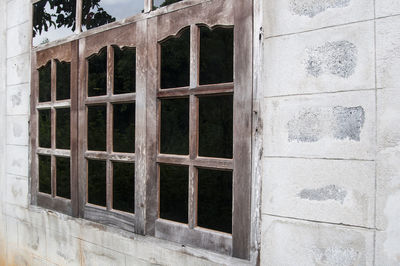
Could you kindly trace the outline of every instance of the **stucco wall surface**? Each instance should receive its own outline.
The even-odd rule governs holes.
[[[263,1],[263,81],[264,145],[262,193],[262,219],[261,262],[265,265],[400,265],[400,149],[400,115],[400,1],[386,0],[280,0],[276,1]]]

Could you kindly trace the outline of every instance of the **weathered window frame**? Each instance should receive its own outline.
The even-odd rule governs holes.
[[[152,0],[145,0],[145,13],[129,18],[124,23],[116,22],[78,34],[69,42],[70,38],[33,49],[32,54],[31,135],[31,184],[32,204],[55,210],[77,217],[85,218],[145,235],[150,235],[185,244],[199,247],[240,258],[249,259],[250,255],[251,221],[251,183],[252,77],[252,43],[253,5],[252,0],[207,0],[185,1],[151,12]],[[71,200],[68,204],[55,198],[44,198],[38,191],[37,150],[38,144],[37,109],[42,104],[37,102],[38,82],[37,68],[50,60],[71,61],[71,159]],[[157,144],[157,101],[158,97],[188,95],[193,103],[196,94],[233,93],[234,97],[233,132],[233,159],[196,158],[195,151],[197,138],[193,130],[196,126],[196,117],[190,120],[190,154],[188,158],[179,158],[167,157],[158,154]],[[111,212],[109,207],[104,210],[86,204],[86,158],[114,160],[129,160],[135,162],[135,215],[125,215],[115,212]],[[113,154],[107,146],[107,153],[87,152],[86,147],[86,104],[106,103],[109,109],[111,103],[132,101],[136,103],[136,127],[135,154]],[[195,166],[210,168],[233,170],[233,202],[232,235],[204,229],[196,228],[194,210],[196,177],[193,170]],[[234,27],[234,83],[199,86],[199,32],[198,25]],[[158,186],[157,163],[184,163],[192,169],[189,179],[189,224],[187,228],[158,218]],[[190,65],[190,87],[182,89],[159,89],[160,53],[159,42],[168,37],[175,35],[182,29],[189,26],[191,30]],[[112,81],[112,45],[136,47],[136,92],[128,95],[111,95]],[[98,52],[102,47],[108,47],[107,95],[87,98],[86,93],[87,67],[86,58]],[[80,23],[80,17],[81,1],[77,0],[77,22]],[[50,149],[47,154],[56,154],[57,150]],[[107,133],[107,139],[112,141],[111,135]],[[107,164],[108,173],[111,163]],[[47,107],[53,108],[53,102]],[[195,114],[191,108],[190,113]]]

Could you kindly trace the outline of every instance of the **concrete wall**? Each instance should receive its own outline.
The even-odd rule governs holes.
[[[399,148],[400,134],[400,1],[386,0],[328,0],[320,1],[298,0],[272,0],[264,2],[263,52],[264,116],[264,168],[263,179],[261,261],[266,265],[400,265],[400,152]]]
[[[400,23],[400,2],[393,0],[255,0],[254,49],[254,126],[253,203],[256,207],[261,201],[261,208],[253,211],[253,243],[256,247],[261,239],[260,265],[400,265]],[[149,237],[138,236],[98,224],[29,206],[29,159],[28,132],[30,81],[30,39],[31,29],[29,0],[0,1],[0,13],[8,16],[0,16],[0,102],[0,265],[246,265],[243,261]],[[256,228],[261,217],[261,236]],[[254,256],[250,264],[255,264],[257,260]]]

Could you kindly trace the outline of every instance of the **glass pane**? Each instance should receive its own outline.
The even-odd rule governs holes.
[[[101,206],[106,206],[106,162],[102,161],[88,160],[88,201],[89,203]]]
[[[89,150],[102,151],[106,151],[106,106],[89,106],[88,109],[88,129],[87,133],[88,147]]]
[[[70,99],[70,63],[68,62],[61,62],[57,60],[56,59],[57,71],[56,92],[56,99],[59,100]]]
[[[135,195],[135,165],[132,163],[120,163],[114,162],[113,165],[113,209],[127,212],[134,213]]]
[[[39,102],[46,102],[51,101],[51,62],[49,61],[46,65],[38,69],[39,75]]]
[[[207,26],[201,26],[200,31],[200,84],[210,84],[232,82],[233,80],[233,28],[216,28],[211,31]]]
[[[224,171],[219,171],[204,169],[198,169],[198,226],[228,233],[232,233],[232,172]]]
[[[234,97],[231,95],[226,96],[199,97],[199,155],[203,156],[225,158],[232,158],[233,140],[233,98]]]
[[[190,76],[190,27],[181,32],[179,37],[172,37],[161,43],[161,89],[189,86]]]
[[[155,8],[162,7],[178,2],[183,1],[181,0],[154,0],[154,6]]]
[[[127,48],[121,49],[118,47],[114,46],[114,94],[130,93],[135,92],[136,84],[136,52],[135,48]]]
[[[46,148],[51,148],[51,110],[40,110],[39,112],[38,110],[39,120],[39,147]]]
[[[114,114],[113,137],[113,150],[116,152],[124,152],[135,153],[135,104],[131,103],[132,104],[119,104],[113,105],[114,109]]]
[[[102,48],[98,54],[93,55],[88,58],[88,97],[95,96],[104,95],[106,94],[107,80],[106,76],[107,74],[107,52],[106,48]]]
[[[73,34],[76,26],[76,0],[65,0],[61,1],[55,0],[43,0],[33,4],[33,45],[35,46],[63,38]]]
[[[108,0],[83,0],[82,23],[83,30],[91,29],[105,24],[123,19],[134,15],[140,13],[144,10],[144,1],[140,0],[120,0],[116,1]]]
[[[44,193],[51,194],[51,158],[52,157],[48,156],[39,155],[38,157],[39,165],[39,191]]]
[[[174,154],[185,155],[189,154],[189,98],[181,98],[179,99],[169,99],[161,100],[161,153],[170,154]]]
[[[56,157],[56,194],[57,196],[69,199],[71,198],[70,191],[70,158]]]
[[[180,166],[166,165],[160,164],[160,218],[166,219],[178,222],[184,223],[188,222],[188,166]]]
[[[69,149],[70,147],[70,109],[68,108],[65,108],[61,109],[56,109],[56,148],[59,149]]]

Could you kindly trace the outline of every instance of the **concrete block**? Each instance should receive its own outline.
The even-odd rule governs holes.
[[[264,162],[263,195],[262,212],[267,214],[333,223],[370,227],[374,227],[375,191],[375,163],[367,161],[358,161],[336,160],[278,158],[265,158]]]
[[[396,16],[397,17],[390,17],[382,19],[376,20],[376,40],[377,84],[378,88],[389,88],[400,87],[400,34],[399,30],[400,24],[400,17]]]
[[[7,60],[7,85],[16,85],[24,83],[28,83],[30,80],[30,57],[29,52],[25,54],[16,56],[11,58]]]
[[[13,27],[19,24],[26,22],[30,20],[30,4],[29,0],[13,0],[7,2],[7,28]]]
[[[65,232],[61,233],[53,230],[46,230],[47,239],[46,243],[47,255],[47,260],[48,260],[58,265],[81,265],[80,260],[81,254],[82,256],[81,245],[80,240],[70,236],[69,232]]]
[[[36,227],[31,224],[20,222],[19,225],[18,237],[19,245],[20,249],[27,253],[31,253],[37,256],[46,257],[47,253],[46,240],[46,231],[45,227]]]
[[[400,232],[398,228],[395,230],[390,229],[386,231],[378,231],[376,234],[376,244],[375,265],[396,266],[400,265]]]
[[[327,225],[319,223],[302,222],[288,219],[270,217],[266,215],[262,215],[262,226],[261,261],[267,265],[293,266],[326,265],[332,266],[373,265],[374,237],[373,231],[340,226]]]
[[[28,176],[28,146],[7,145],[7,160],[6,169],[7,173],[26,177]]]
[[[7,119],[7,144],[24,145],[29,145],[29,117],[26,115],[21,115],[17,116],[8,116]]]
[[[30,105],[30,89],[29,82],[25,84],[18,85],[12,86],[8,86],[7,91],[7,114],[10,115],[29,115],[30,113],[29,107]]]
[[[376,16],[379,17],[383,17],[387,16],[400,14],[400,2],[397,0],[375,0],[376,10]]]
[[[21,177],[8,174],[7,177],[6,196],[5,200],[9,203],[20,206],[26,208],[28,207],[29,203],[28,195],[29,191],[29,187],[28,180],[26,177]]]
[[[400,111],[400,90],[398,89],[387,89],[379,90],[377,95],[378,101],[378,123],[377,127],[378,135],[377,174],[377,227],[382,230],[388,230],[388,239],[400,234],[400,205],[399,207],[400,194],[400,119],[399,115]]]
[[[31,44],[30,39],[31,25],[28,21],[26,22],[18,25],[11,28],[7,30],[7,58],[15,57],[15,56],[29,52]],[[18,10],[15,14],[19,13]]]
[[[81,249],[82,255],[82,264],[85,265],[108,266],[121,266],[125,265],[125,256],[121,253],[108,249],[86,242],[82,241]]]
[[[311,30],[331,26],[370,19],[374,18],[374,0],[325,0],[321,1],[299,0],[280,0],[278,1],[264,1],[264,24],[266,36],[273,36]]]
[[[375,87],[374,48],[374,23],[370,21],[304,33],[267,39],[264,45],[264,70],[264,96],[272,96],[340,91],[370,89]],[[268,1],[272,3],[281,1]]]
[[[361,159],[371,160],[375,159],[375,124],[376,116],[375,91],[358,91],[354,92],[347,92],[271,98],[264,99],[264,112],[265,116],[264,125],[264,156],[271,156],[322,158]]]

